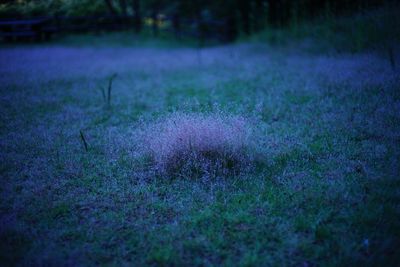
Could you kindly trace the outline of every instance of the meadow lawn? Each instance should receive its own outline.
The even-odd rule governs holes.
[[[55,44],[0,46],[0,265],[32,265],[37,266],[82,265],[289,266],[398,266],[400,262],[400,75],[385,56],[374,52],[346,53],[311,53],[299,47],[273,47],[255,42],[205,48],[127,45]],[[212,114],[223,112],[248,118],[260,133],[258,150],[263,155],[250,170],[237,175],[199,179],[188,177],[166,177],[150,174],[138,150],[137,129],[173,112]],[[108,101],[109,78],[115,74]]]

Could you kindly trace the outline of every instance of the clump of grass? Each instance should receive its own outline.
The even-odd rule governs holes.
[[[113,80],[117,77],[117,74],[115,73],[109,78],[108,83],[107,92],[107,96],[105,90],[103,87],[100,87],[100,92],[101,90],[103,100],[109,108],[111,105],[111,96]]]
[[[242,173],[251,169],[254,158],[254,149],[252,149],[256,141],[254,128],[247,118],[239,116],[234,116],[221,113],[206,114],[192,113],[187,114],[183,113],[173,113],[150,124],[145,125],[141,133],[141,148],[142,154],[149,157],[155,170],[165,176],[171,177],[204,178],[210,178],[232,176]]]

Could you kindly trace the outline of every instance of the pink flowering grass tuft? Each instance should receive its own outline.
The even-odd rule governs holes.
[[[141,143],[143,153],[150,157],[154,167],[158,171],[162,174],[170,176],[199,177],[213,177],[235,175],[249,169],[252,164],[252,158],[251,151],[253,131],[251,125],[244,117],[227,115],[222,113],[206,114],[201,114],[193,113],[191,114],[177,113],[172,114],[144,127]]]

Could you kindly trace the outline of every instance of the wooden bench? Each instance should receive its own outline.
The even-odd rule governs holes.
[[[0,21],[0,37],[7,41],[15,41],[23,39],[31,39],[39,41],[45,38],[47,39],[51,37],[52,34],[56,32],[56,28],[51,25],[51,18],[41,18],[22,20],[4,20]]]

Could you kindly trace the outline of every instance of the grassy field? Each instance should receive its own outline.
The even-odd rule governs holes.
[[[0,48],[0,177],[0,265],[27,265],[32,266],[87,265],[286,266],[398,266],[400,262],[400,165],[400,75],[385,57],[374,53],[338,54],[310,54],[300,49],[271,47],[263,44],[249,43],[201,49],[179,47],[111,45],[94,47],[79,40],[75,43],[9,47]],[[176,112],[183,114],[229,114],[246,118],[258,133],[257,144],[258,161],[249,164],[253,167],[239,174],[199,179],[191,177],[164,177],[151,171],[138,148],[142,145],[137,131]],[[115,74],[108,102],[107,90],[110,77]],[[155,126],[148,138],[157,138],[161,132]],[[107,100],[103,99],[101,88],[105,91]],[[85,151],[82,136],[88,145]]]

